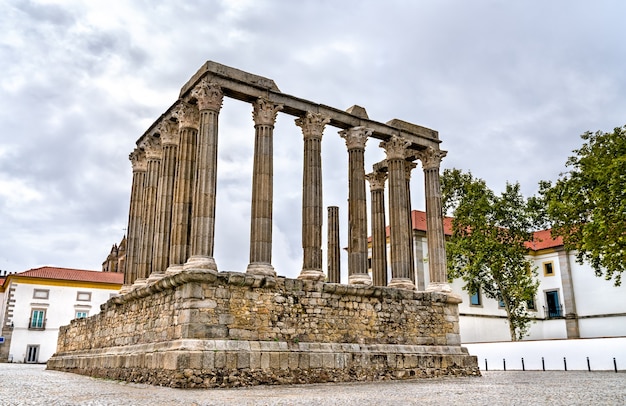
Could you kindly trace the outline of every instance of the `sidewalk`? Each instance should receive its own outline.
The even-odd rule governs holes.
[[[268,386],[232,389],[192,390],[175,389],[117,382],[60,372],[45,370],[45,365],[0,364],[0,405],[147,405],[151,406],[166,405],[350,405],[358,406],[379,405],[525,405],[626,405],[626,373],[603,372],[559,371],[540,372],[536,371],[484,372],[481,378],[442,378],[421,380],[283,386]]]

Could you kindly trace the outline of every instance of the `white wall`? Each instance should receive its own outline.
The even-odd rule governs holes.
[[[503,359],[506,359],[506,370],[522,370],[522,364],[521,359],[524,358],[524,365],[526,370],[542,370],[542,356],[544,360],[546,370],[565,370],[563,358],[567,359],[567,370],[587,370],[587,356],[592,370],[614,370],[613,358],[616,359],[618,370],[626,370],[626,337],[614,338],[580,339],[508,342],[469,344],[465,344],[471,354],[477,356],[480,369],[485,371],[485,359],[489,370],[504,370]]]
[[[88,287],[51,286],[19,282],[11,284],[15,287],[15,303],[12,320],[14,326],[9,353],[9,359],[13,362],[22,362],[26,361],[27,345],[40,345],[38,362],[45,362],[55,353],[59,327],[68,324],[75,317],[76,311],[87,311],[89,316],[94,315],[100,312],[100,305],[108,300],[118,290],[102,289]],[[46,330],[33,330],[28,328],[33,308],[40,309],[46,309]],[[34,289],[44,289],[49,290],[48,299],[33,298]],[[77,295],[78,291],[91,293],[91,301],[77,301]]]

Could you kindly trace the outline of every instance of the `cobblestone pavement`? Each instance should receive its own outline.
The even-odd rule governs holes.
[[[362,383],[271,386],[233,389],[185,390],[124,383],[53,371],[46,371],[44,365],[0,364],[0,405],[189,405],[407,405],[415,404],[426,405],[603,405],[626,405],[626,373],[573,371],[569,372],[513,371],[484,372],[481,378],[444,378],[404,381],[366,382]]]

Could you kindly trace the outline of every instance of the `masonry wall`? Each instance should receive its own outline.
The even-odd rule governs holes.
[[[236,372],[238,384],[293,382],[317,382],[355,379],[353,364],[357,362],[360,376],[371,380],[381,376],[400,377],[477,373],[476,361],[460,345],[458,318],[458,298],[447,294],[419,292],[381,287],[362,287],[235,273],[185,271],[108,301],[97,316],[74,321],[61,329],[56,354],[48,364],[49,368],[107,377],[175,386],[232,386],[222,378]]]

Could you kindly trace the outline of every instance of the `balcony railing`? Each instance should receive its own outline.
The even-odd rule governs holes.
[[[562,318],[563,316],[562,306],[558,305],[557,307],[545,307],[544,305],[544,310],[545,314],[548,319],[558,318]]]
[[[46,326],[47,319],[37,319],[33,320],[31,317],[29,320],[28,330],[45,330]]]

